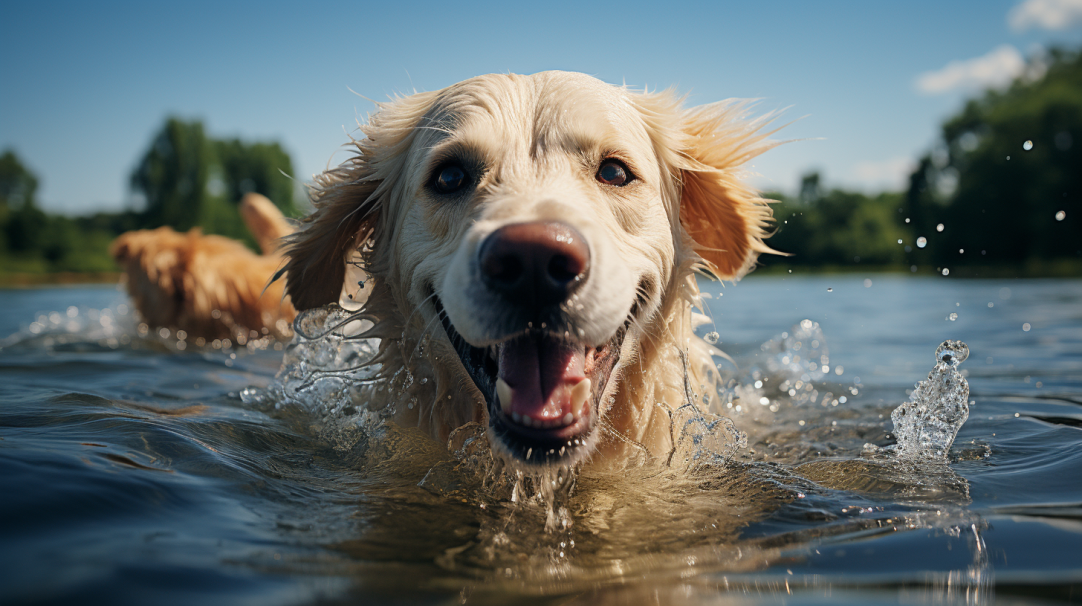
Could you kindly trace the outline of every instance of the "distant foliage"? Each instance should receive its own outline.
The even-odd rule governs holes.
[[[288,216],[297,214],[293,199],[292,161],[279,143],[251,143],[235,139],[217,140],[207,136],[202,123],[169,118],[158,132],[130,177],[131,188],[145,199],[144,209],[76,218],[45,213],[39,206],[36,197],[38,179],[10,149],[0,155],[0,280],[9,281],[12,274],[21,276],[54,272],[110,272],[118,270],[107,251],[111,240],[124,231],[168,225],[183,232],[197,226],[207,233],[216,233],[242,240],[256,247],[240,216],[237,205],[245,193],[254,191],[266,195]]]
[[[760,259],[765,266],[785,267],[850,268],[864,266],[910,268],[941,273],[945,267],[957,275],[1070,275],[1082,267],[1082,74],[1082,53],[1054,50],[1031,62],[1026,72],[1006,91],[989,91],[967,102],[963,110],[943,123],[941,138],[932,151],[919,159],[906,192],[872,195],[824,188],[818,173],[805,176],[796,199],[779,194],[766,194],[780,201],[774,208],[777,231],[768,244],[793,256],[784,258],[765,256]]]
[[[1053,50],[1045,57],[1032,61],[1026,73],[1004,92],[989,91],[980,98],[968,101],[963,110],[945,122],[939,144],[920,160],[906,195],[906,215],[912,218],[915,235],[927,237],[928,245],[919,257],[942,265],[1001,264],[1028,264],[1035,267],[1052,260],[1082,258],[1082,87],[1082,53]]]
[[[766,196],[780,201],[773,206],[777,231],[768,241],[769,245],[779,251],[793,254],[788,257],[763,256],[759,259],[766,266],[841,267],[855,265],[883,267],[904,265],[906,261],[905,242],[912,238],[899,211],[904,197],[897,193],[883,193],[872,196],[838,189],[823,190],[819,173],[813,173],[804,177],[799,198],[794,199],[775,192]]]
[[[238,139],[218,140],[207,137],[201,121],[187,122],[171,117],[155,137],[130,177],[132,188],[145,198],[146,206],[141,215],[141,226],[150,228],[167,225],[182,231],[198,226],[208,233],[216,233],[247,241],[251,240],[236,209],[244,193],[257,192],[267,196],[288,215],[295,214],[293,199],[293,183],[287,175],[292,173],[291,159],[278,143],[247,143]]]

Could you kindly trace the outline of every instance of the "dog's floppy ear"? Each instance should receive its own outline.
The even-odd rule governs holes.
[[[772,132],[762,132],[766,119],[747,119],[747,104],[725,101],[681,111],[679,120],[680,158],[675,162],[680,170],[678,178],[681,187],[679,217],[683,228],[692,241],[692,247],[706,263],[705,268],[720,279],[739,279],[752,267],[759,253],[775,253],[764,242],[772,221],[772,212],[767,201],[741,179],[744,163],[778,144],[766,139]]]
[[[400,191],[399,177],[417,124],[430,106],[434,93],[419,93],[377,105],[379,110],[361,130],[366,137],[354,141],[355,154],[340,165],[317,176],[310,191],[315,209],[286,241],[286,291],[297,310],[304,310],[339,301],[349,260],[370,241],[378,242],[383,236],[384,226],[380,216],[386,213],[387,198]],[[366,265],[370,260],[365,252],[366,271],[379,275]]]

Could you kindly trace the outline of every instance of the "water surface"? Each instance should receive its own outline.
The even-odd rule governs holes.
[[[283,354],[274,348],[179,345],[176,336],[139,329],[121,293],[111,286],[1,291],[0,365],[0,602],[167,603],[626,603],[1025,603],[1082,599],[1082,301],[1082,281],[975,281],[874,275],[866,277],[752,277],[734,286],[705,285],[719,345],[734,361],[718,360],[736,398],[726,413],[750,441],[728,465],[687,474],[654,467],[583,475],[566,503],[570,526],[546,533],[544,508],[535,502],[502,500],[442,446],[408,431],[386,430],[375,436],[331,434],[317,407],[244,403],[244,388],[270,386]],[[962,366],[974,404],[946,462],[935,465],[862,457],[864,444],[890,445],[890,413],[933,367],[935,347],[947,338],[966,341],[972,354]],[[828,354],[828,371],[808,378],[777,368],[782,343],[804,319],[817,323],[817,352]]]

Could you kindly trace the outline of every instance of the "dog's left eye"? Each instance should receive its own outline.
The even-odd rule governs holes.
[[[451,194],[457,192],[465,187],[469,182],[469,177],[465,170],[458,164],[453,163],[442,166],[435,173],[432,183],[432,188],[440,194]]]
[[[624,163],[618,160],[610,158],[602,162],[596,174],[596,179],[600,182],[609,185],[621,187],[626,185],[635,180],[634,176]]]

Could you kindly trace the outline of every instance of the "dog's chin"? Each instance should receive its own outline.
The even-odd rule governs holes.
[[[485,400],[493,452],[511,463],[531,467],[569,467],[587,459],[596,447],[603,396],[611,392],[613,375],[630,322],[626,322],[601,346],[589,347],[570,337],[571,331],[556,333],[550,330],[531,329],[510,335],[496,344],[485,347],[473,347],[460,335],[448,317],[438,297],[433,297],[436,311],[445,331],[463,366]],[[524,407],[519,401],[531,399],[519,394],[505,379],[535,371],[542,376],[537,385],[545,385],[546,367],[558,366],[561,374],[539,390],[544,396],[534,399],[530,414],[518,414]],[[517,366],[529,367],[522,372]],[[561,389],[566,393],[553,395]]]

